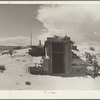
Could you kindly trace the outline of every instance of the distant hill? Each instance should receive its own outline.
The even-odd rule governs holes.
[[[0,51],[11,50],[17,49],[15,50],[25,48],[27,47],[19,46],[0,46]]]

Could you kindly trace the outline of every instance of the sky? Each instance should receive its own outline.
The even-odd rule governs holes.
[[[33,34],[37,35],[42,32],[41,31],[41,30],[43,27],[42,23],[36,19],[37,14],[37,10],[39,6],[40,5],[0,5],[0,30],[1,36],[0,34],[1,39],[3,37],[15,37],[20,35],[23,36],[29,36],[31,31],[32,33],[33,31]]]
[[[40,5],[5,5],[1,4],[0,7],[0,45],[28,45],[29,43],[29,39],[31,31],[33,35],[33,38],[35,35],[35,37],[39,35],[40,33],[41,35],[42,29],[46,29],[42,26],[44,25],[37,19],[36,18],[38,11],[37,13],[37,9],[38,9]]]
[[[88,5],[90,4],[64,4],[66,5],[62,4],[56,5],[55,4],[51,5],[50,4],[44,5],[33,4],[29,5],[2,5],[1,3],[0,8],[0,45],[29,45],[30,41],[30,34],[32,31],[33,37],[33,44],[34,44],[38,43],[38,39],[39,40],[45,41],[48,36],[52,36],[56,35],[63,36],[67,35],[68,36],[78,45],[89,45],[98,46],[100,42],[100,5],[94,4]]]

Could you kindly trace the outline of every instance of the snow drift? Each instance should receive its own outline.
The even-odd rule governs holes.
[[[41,59],[41,57],[35,57],[35,58],[29,55],[28,54],[28,49],[23,49],[19,50],[14,50],[12,56],[8,54],[2,55],[0,57],[0,65],[4,65],[6,69],[4,72],[5,73],[0,73],[0,89],[3,90],[95,90],[100,89],[100,77],[96,77],[95,80],[90,77],[91,76],[83,77],[60,77],[44,75],[43,76],[37,75],[38,76],[29,74],[28,69],[29,66],[34,66],[34,62],[39,62]]]

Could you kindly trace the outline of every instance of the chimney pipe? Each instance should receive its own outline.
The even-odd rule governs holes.
[[[31,31],[30,38],[30,46],[32,46],[32,33]]]
[[[39,40],[39,46],[41,46],[41,40]]]

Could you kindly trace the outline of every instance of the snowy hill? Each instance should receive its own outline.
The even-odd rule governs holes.
[[[3,73],[0,73],[0,90],[75,90],[96,89],[100,89],[100,77],[96,77],[95,80],[90,77],[91,76],[83,77],[60,77],[54,76],[42,75],[44,76],[36,75],[31,75],[28,71],[28,67],[30,66],[34,66],[34,62],[40,62],[41,58],[42,57],[33,57],[29,55],[28,54],[28,47],[27,49],[15,50],[13,52],[12,56],[9,54],[5,54],[0,56],[0,65],[4,65],[6,69]],[[26,82],[27,82],[31,83],[27,85]]]

